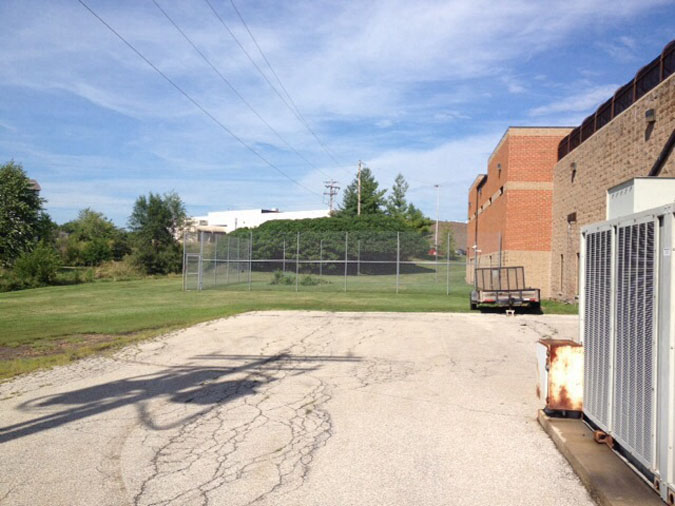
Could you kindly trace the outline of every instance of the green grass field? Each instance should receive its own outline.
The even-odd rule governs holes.
[[[440,312],[465,312],[469,310],[468,302],[470,287],[462,282],[453,283],[450,295],[445,295],[445,279],[438,283],[441,287],[437,293],[416,293],[403,287],[398,295],[389,290],[380,292],[324,290],[322,285],[301,288],[296,294],[293,286],[284,286],[284,291],[266,281],[272,276],[268,275],[249,291],[247,283],[230,286],[225,290],[181,291],[182,279],[175,277],[118,282],[98,282],[67,286],[48,287],[0,294],[0,379],[42,367],[60,364],[91,354],[208,320],[254,310],[292,310]],[[576,313],[576,306],[544,301],[542,307],[545,313]]]

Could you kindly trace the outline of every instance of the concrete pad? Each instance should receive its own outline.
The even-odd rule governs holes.
[[[547,417],[541,410],[538,415],[539,422],[568,461],[588,490],[591,496],[602,506],[663,506],[660,496],[605,444],[599,444],[594,441],[593,432],[580,420]]]
[[[131,346],[111,356],[93,358],[0,384],[0,502],[3,506],[26,505],[254,505],[263,506],[406,505],[425,506],[456,505],[589,506],[593,503],[582,484],[537,422],[535,342],[543,336],[570,337],[576,330],[576,317],[484,314],[261,312],[214,321]]]

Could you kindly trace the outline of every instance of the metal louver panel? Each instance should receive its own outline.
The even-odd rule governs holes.
[[[654,455],[653,425],[655,413],[654,404],[653,338],[654,282],[655,252],[654,221],[626,226],[619,226],[617,236],[616,327],[616,359],[613,424],[615,439],[644,465],[651,469],[653,465]]]
[[[584,310],[584,382],[584,413],[604,430],[608,430],[609,420],[609,411],[608,402],[610,387],[611,345],[610,311],[611,299],[611,229],[586,234],[584,286],[585,305]]]

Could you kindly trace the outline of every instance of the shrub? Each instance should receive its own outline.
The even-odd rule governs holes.
[[[303,286],[315,286],[323,284],[330,284],[330,281],[320,278],[313,277],[310,275],[306,275],[300,280],[300,284]]]
[[[14,291],[19,290],[31,287],[27,283],[22,280],[12,271],[5,271],[0,273],[0,292]]]
[[[275,285],[290,285],[294,284],[294,277],[291,276],[284,273],[280,270],[276,270],[273,275],[273,278],[270,284]]]
[[[102,262],[110,260],[113,258],[113,252],[106,239],[100,238],[96,238],[84,243],[81,250],[81,259],[84,264],[90,266],[100,265]]]
[[[96,269],[94,275],[96,279],[109,279],[115,281],[119,281],[142,278],[143,274],[142,270],[137,267],[130,256],[126,256],[121,261],[109,261],[102,264]]]
[[[18,279],[30,286],[42,286],[50,283],[54,281],[61,264],[59,256],[53,248],[41,242],[30,252],[22,254],[16,261],[13,268],[13,272]]]
[[[405,261],[426,257],[430,243],[419,231],[408,224],[402,219],[383,215],[367,215],[356,217],[336,217],[296,220],[272,220],[264,223],[253,231],[253,259],[282,259],[285,250],[295,251],[299,234],[300,261],[321,256],[326,261],[344,259],[345,235],[348,231],[348,254],[352,259],[358,256],[363,260],[395,261],[397,248],[400,247],[400,260]],[[249,238],[250,230],[242,228],[232,232],[231,237]],[[227,241],[220,241],[219,246],[220,251],[227,246]],[[367,247],[359,252],[359,243],[367,243]],[[334,270],[335,265],[327,265],[328,270]],[[400,232],[400,246],[397,241],[397,232]]]

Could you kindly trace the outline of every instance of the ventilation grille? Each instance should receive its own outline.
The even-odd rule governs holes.
[[[584,341],[584,369],[585,373],[584,384],[584,411],[597,425],[606,430],[608,429],[609,417],[608,402],[611,357],[610,346],[611,250],[611,231],[608,230],[586,234],[585,272]]]
[[[654,241],[654,221],[619,228],[617,239],[616,331],[616,380],[614,398],[614,437],[647,467],[651,468],[653,459],[653,420],[654,415],[653,368],[653,322],[655,246]]]

